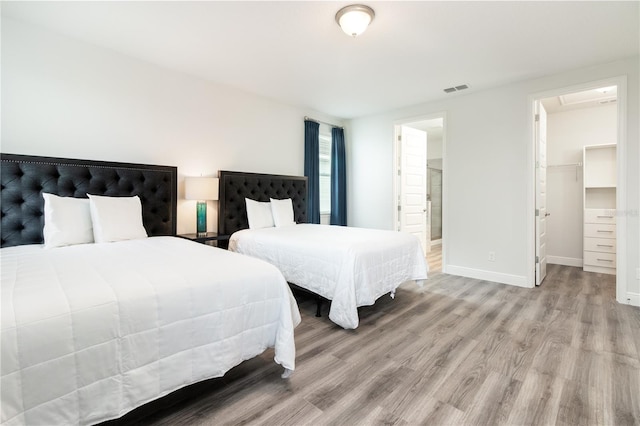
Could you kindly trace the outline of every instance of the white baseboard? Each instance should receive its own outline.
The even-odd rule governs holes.
[[[452,265],[443,265],[443,272],[448,274],[489,281],[527,288],[532,288],[532,285],[528,285],[526,276],[521,276],[501,273],[470,268]],[[628,292],[626,294],[625,300],[617,300],[621,303],[633,306],[640,307],[640,293]],[[582,261],[579,265],[567,265],[570,266],[577,266],[582,267]]]
[[[583,259],[579,258],[573,258],[547,255],[547,262],[550,264],[554,264],[568,266],[579,267],[583,267]]]
[[[620,302],[624,304],[632,305],[633,306],[640,307],[640,293],[627,292],[626,296],[626,300]]]
[[[459,266],[447,265],[445,269],[447,274],[456,275],[471,278],[506,284],[520,287],[531,288],[534,286],[527,284],[527,276],[520,276],[476,269],[463,267]]]

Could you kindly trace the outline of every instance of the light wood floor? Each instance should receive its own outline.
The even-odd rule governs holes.
[[[170,401],[159,402],[156,414],[138,421],[155,425],[212,424],[316,425],[320,424],[537,425],[640,425],[640,309],[615,303],[614,277],[584,272],[578,268],[550,265],[547,279],[539,289],[525,289],[438,273],[435,268],[424,288],[405,284],[397,292],[395,301],[385,296],[373,306],[360,309],[360,327],[349,332],[336,326],[325,317],[314,318],[315,307],[312,300],[300,300],[303,323],[296,329],[297,367],[291,380],[280,379],[281,368],[272,361],[273,351],[239,365],[223,378],[202,383],[190,388],[191,396],[173,407],[160,409]],[[135,414],[122,420],[136,423]]]
[[[441,272],[442,268],[442,245],[436,245],[432,246],[426,257],[429,267],[429,276],[433,276],[433,275]]]

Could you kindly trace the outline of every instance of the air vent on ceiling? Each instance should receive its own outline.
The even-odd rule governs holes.
[[[451,93],[464,90],[469,88],[469,86],[468,84],[464,84],[462,85],[455,86],[453,87],[445,88],[444,91],[446,93]]]

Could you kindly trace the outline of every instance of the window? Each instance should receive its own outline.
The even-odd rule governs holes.
[[[319,131],[319,174],[320,210],[320,214],[330,214],[331,210],[331,147],[332,143],[331,128],[330,126],[324,124],[320,124]]]

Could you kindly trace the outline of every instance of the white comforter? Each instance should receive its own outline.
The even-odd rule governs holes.
[[[274,267],[264,262],[178,238],[156,237],[142,240],[45,249],[41,246],[21,246],[0,249],[2,265],[1,362],[2,422],[13,425],[89,424],[119,417],[134,408],[186,385],[222,375],[232,367],[263,352],[267,347],[275,347],[275,361],[290,371],[294,369],[294,328],[300,320],[297,306],[281,273]]]
[[[347,329],[357,328],[359,321],[356,307],[374,304],[375,300],[386,293],[392,292],[405,281],[426,279],[428,267],[419,241],[415,236],[405,233],[348,227],[307,224],[291,226],[238,231],[231,236],[229,249],[265,260],[279,268],[288,281],[322,296],[332,301],[329,317],[333,322]]]

